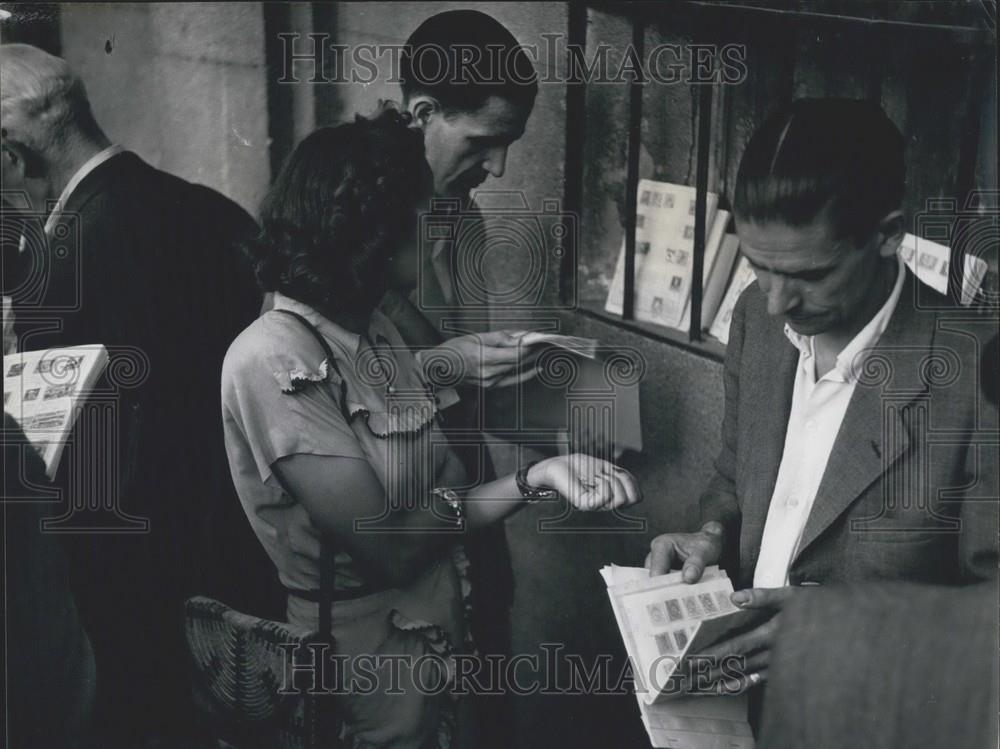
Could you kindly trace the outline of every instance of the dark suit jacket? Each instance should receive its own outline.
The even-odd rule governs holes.
[[[981,749],[997,746],[998,660],[996,637],[999,617],[996,581],[958,588],[897,583],[883,583],[806,589],[782,611],[779,635],[771,663],[759,747],[765,749],[804,747],[811,749],[935,749],[942,747]]]
[[[185,657],[182,644],[183,598],[199,589],[207,568],[204,539],[207,515],[228,512],[235,526],[215,544],[224,550],[248,525],[231,486],[222,438],[219,381],[222,359],[231,340],[255,317],[260,301],[249,269],[235,243],[255,233],[255,222],[233,202],[218,193],[154,169],[130,152],[114,156],[85,177],[70,197],[42,257],[47,265],[39,308],[14,301],[21,350],[101,342],[110,350],[107,385],[116,407],[107,425],[81,418],[78,443],[64,454],[58,479],[67,501],[115,502],[123,515],[149,522],[147,530],[111,517],[112,532],[64,534],[72,560],[75,593],[98,660],[99,722],[127,719],[137,734],[155,728],[171,731],[180,723],[171,708],[185,688]],[[64,528],[109,521],[108,513],[75,512]],[[269,564],[263,572],[246,571],[249,583],[261,585],[254,575],[271,573]]]
[[[789,575],[790,583],[883,580],[902,580],[947,584],[995,577],[997,572],[997,409],[980,395],[978,377],[981,342],[994,333],[988,326],[969,324],[969,313],[949,308],[945,299],[919,283],[907,272],[901,298],[888,326],[864,368],[846,412]],[[764,297],[756,283],[742,294],[734,313],[725,368],[726,403],[722,449],[715,464],[716,474],[701,499],[702,520],[720,520],[727,530],[726,565],[743,587],[751,586],[767,514],[781,460],[799,351],[785,338],[782,321],[766,314]]]
[[[40,522],[47,512],[46,503],[50,491],[44,465],[12,416],[5,411],[3,426],[3,502],[0,506],[0,556],[3,560],[4,591],[0,601],[0,640],[11,645],[0,649],[0,670],[4,675],[4,718],[0,718],[0,729],[9,746],[33,749],[84,747],[96,689],[96,674],[93,654],[70,589],[68,562],[56,536],[42,532]]]

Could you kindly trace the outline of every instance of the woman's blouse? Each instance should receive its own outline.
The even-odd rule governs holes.
[[[227,351],[222,374],[222,402],[226,447],[233,480],[250,523],[278,570],[283,585],[295,589],[316,590],[319,586],[320,533],[303,506],[282,487],[273,471],[274,463],[287,456],[306,454],[367,461],[386,489],[387,508],[426,500],[433,486],[462,486],[466,477],[437,423],[436,412],[456,399],[453,389],[434,392],[392,322],[378,311],[373,313],[367,335],[357,335],[325,318],[314,309],[279,293],[275,295],[274,307],[245,329]],[[338,589],[356,588],[368,583],[348,553],[337,550],[335,583]],[[328,343],[337,367],[328,362],[322,348],[301,321],[279,310],[292,310],[312,323]],[[337,486],[330,487],[329,502],[338,502]]]

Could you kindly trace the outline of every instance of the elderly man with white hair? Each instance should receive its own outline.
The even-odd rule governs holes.
[[[260,554],[261,575],[273,575],[242,514],[231,486],[223,445],[219,399],[220,366],[229,341],[254,318],[260,302],[252,276],[235,244],[256,232],[254,221],[235,203],[214,191],[157,170],[107,137],[94,118],[83,84],[64,61],[30,45],[0,45],[0,115],[5,234],[5,293],[12,295],[16,343],[21,351],[101,342],[112,354],[130,357],[138,368],[135,383],[118,383],[110,429],[81,423],[76,451],[68,448],[56,479],[64,503],[50,512],[58,517],[74,507],[113,508],[113,512],[73,512],[73,528],[96,523],[101,532],[66,534],[75,597],[98,664],[97,725],[103,729],[99,746],[136,746],[150,737],[175,735],[190,729],[182,635],[183,599],[195,592],[216,594],[204,575],[238,563],[249,590],[268,588],[246,555]],[[204,539],[210,522],[233,523],[219,547],[231,555],[206,560]],[[233,604],[253,611],[253,602],[228,597]]]

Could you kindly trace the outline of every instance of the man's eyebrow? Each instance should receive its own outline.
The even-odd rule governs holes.
[[[786,274],[794,277],[812,275],[821,275],[834,269],[837,265],[833,264],[828,264],[828,265],[813,267]]]
[[[520,139],[524,134],[525,130],[520,130],[519,132],[511,134],[504,133],[502,134],[473,134],[468,136],[470,140],[481,142],[495,142],[512,143]]]
[[[751,266],[768,272],[790,277],[798,277],[823,274],[832,270],[836,267],[836,263],[833,263],[821,266],[817,266],[794,271],[785,271],[778,269],[769,268],[744,255]]]

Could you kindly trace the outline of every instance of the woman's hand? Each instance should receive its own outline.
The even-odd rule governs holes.
[[[608,510],[636,504],[642,500],[642,494],[636,479],[628,472],[607,461],[584,454],[573,454],[548,459],[535,464],[528,473],[527,482],[533,487],[553,489],[577,510]]]

